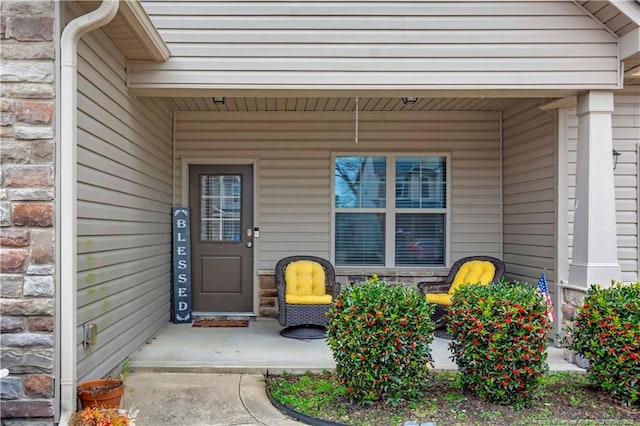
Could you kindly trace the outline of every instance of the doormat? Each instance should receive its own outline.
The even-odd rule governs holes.
[[[246,320],[218,319],[213,318],[199,318],[195,319],[192,325],[194,327],[248,327],[250,321]]]

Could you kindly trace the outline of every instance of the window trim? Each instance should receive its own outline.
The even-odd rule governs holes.
[[[383,211],[385,215],[385,265],[336,265],[336,267],[354,270],[391,269],[429,270],[436,268],[446,267],[450,263],[451,242],[452,182],[451,153],[439,151],[430,152],[398,151],[390,152],[368,151],[346,151],[342,152],[331,152],[330,163],[330,254],[331,261],[335,266],[335,227],[336,223],[335,188],[335,177],[334,170],[336,157],[354,156],[361,157],[385,157],[387,166],[386,193],[386,208],[341,208],[338,212],[349,213],[378,213]],[[398,210],[404,213],[436,213],[445,214],[445,232],[444,265],[429,265],[425,266],[409,265],[395,265],[395,219]],[[444,157],[447,176],[446,185],[446,208],[396,208],[395,201],[395,163],[397,157]]]

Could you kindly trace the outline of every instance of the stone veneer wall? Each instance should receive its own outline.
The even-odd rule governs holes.
[[[566,330],[571,328],[577,316],[579,308],[582,306],[584,298],[587,296],[587,290],[581,290],[566,288],[562,288],[563,299],[563,303],[561,308],[562,312],[562,333],[564,336]],[[567,361],[577,365],[582,368],[587,368],[589,364],[587,360],[570,349],[563,348],[563,358]],[[567,343],[570,343],[570,339],[566,335]]]
[[[0,37],[2,65],[0,79],[1,86],[0,113],[1,160],[0,177],[0,314],[0,334],[1,367],[9,369],[10,375],[1,379],[1,415],[4,425],[20,425],[51,424],[54,413],[54,308],[55,302],[54,263],[54,240],[55,154],[54,131],[55,69],[54,19],[55,11],[54,1],[28,1],[2,0],[1,5]],[[30,417],[33,421],[21,420]]]
[[[276,318],[278,317],[277,294],[274,272],[259,272],[259,316]],[[405,274],[390,274],[378,273],[379,278],[390,284],[400,284],[408,286],[413,286],[422,281],[443,281],[447,274],[446,271],[439,271],[426,274],[415,275]],[[336,282],[340,283],[343,288],[350,283],[364,282],[371,277],[371,275],[355,274],[344,274],[336,273]]]

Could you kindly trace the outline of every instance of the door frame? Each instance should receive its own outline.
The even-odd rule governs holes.
[[[180,203],[184,206],[189,207],[189,169],[190,165],[209,165],[213,166],[222,165],[251,165],[253,170],[253,227],[259,227],[258,216],[259,206],[258,202],[259,198],[258,173],[258,166],[259,158],[201,158],[183,157],[181,161],[181,167],[180,171],[181,175],[181,192]],[[253,243],[252,288],[252,298],[253,314],[257,316],[259,313],[259,282],[258,271],[260,238],[254,238]]]

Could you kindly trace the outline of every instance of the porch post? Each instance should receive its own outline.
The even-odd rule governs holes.
[[[573,253],[569,273],[569,284],[587,288],[589,285],[597,283],[608,287],[612,279],[619,280],[621,275],[617,257],[617,244],[614,179],[612,152],[612,120],[611,116],[614,106],[612,92],[603,92],[591,91],[578,96],[577,103],[578,129],[576,176],[575,212],[573,236]]]

